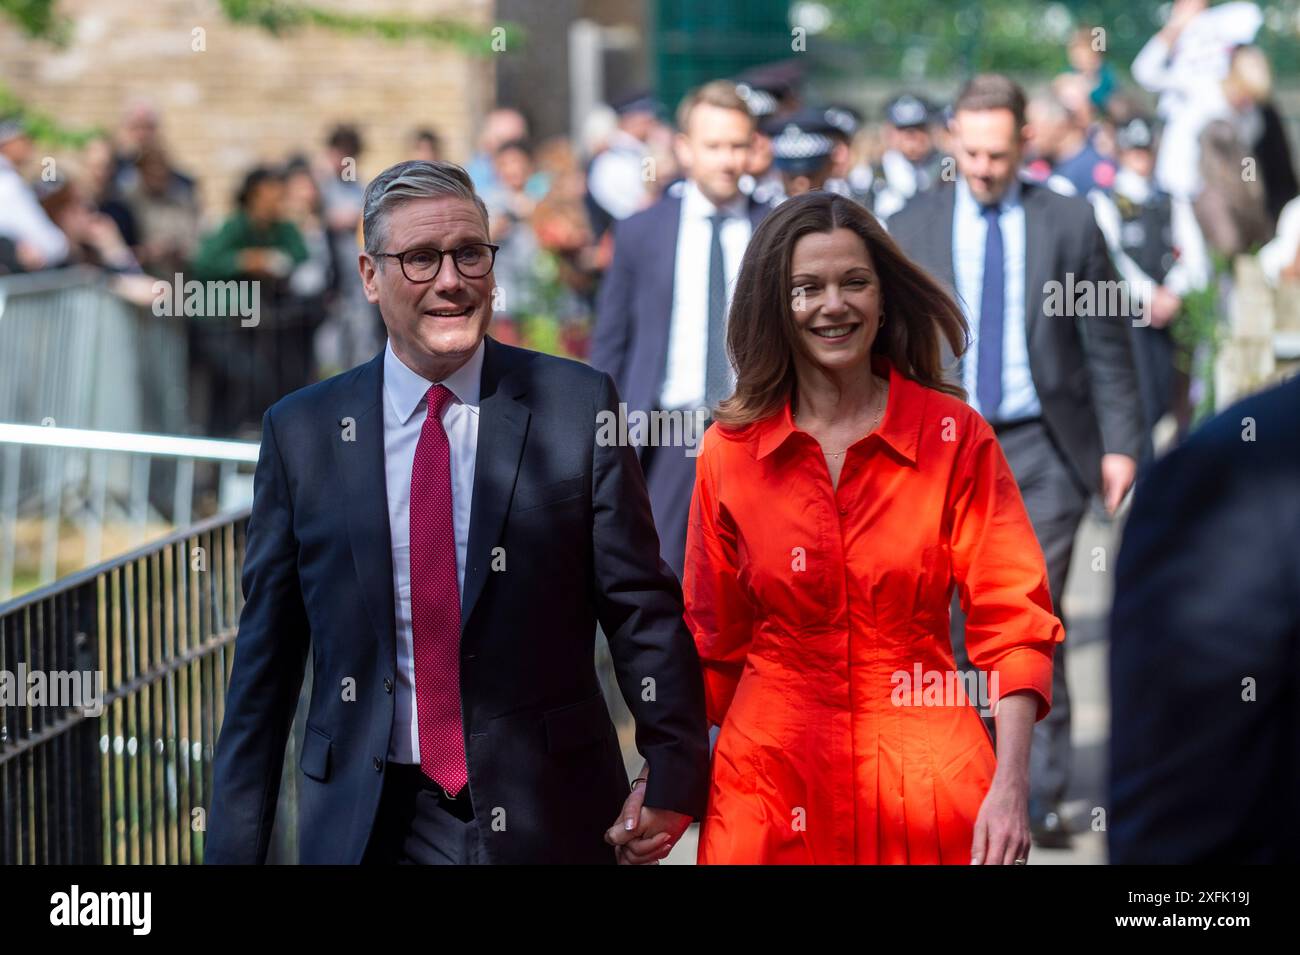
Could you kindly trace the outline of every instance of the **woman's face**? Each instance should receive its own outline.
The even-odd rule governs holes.
[[[861,367],[869,368],[871,348],[877,333],[882,305],[878,279],[872,258],[863,240],[848,228],[837,228],[827,233],[810,233],[797,240],[793,251],[791,267],[792,307],[795,323],[802,341],[813,361],[828,371],[843,371]]]

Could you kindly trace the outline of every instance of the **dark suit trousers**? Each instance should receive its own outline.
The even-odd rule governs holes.
[[[683,575],[687,526],[696,472],[696,457],[686,455],[688,449],[678,446],[646,446],[642,451],[641,462],[645,477],[656,529],[660,539],[660,554],[680,581]]]
[[[384,787],[378,812],[362,864],[367,865],[453,865],[485,863],[477,821],[463,821],[441,805],[437,787],[422,774],[418,765],[389,763],[385,771]]]
[[[1040,420],[999,430],[998,439],[1014,474],[1045,559],[1054,613],[1061,616],[1061,602],[1070,565],[1075,537],[1090,498]],[[1034,726],[1030,762],[1030,810],[1032,819],[1056,807],[1066,795],[1071,757],[1070,726],[1070,702],[1066,676],[1066,643],[1055,647],[1052,689],[1052,707],[1048,715]],[[958,668],[971,668],[964,643],[964,618],[955,600],[952,633]]]

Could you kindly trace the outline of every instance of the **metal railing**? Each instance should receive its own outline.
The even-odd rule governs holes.
[[[0,692],[0,864],[184,864],[200,862],[212,776],[212,755],[220,727],[243,597],[240,588],[248,518],[246,510],[197,524],[145,548],[74,575],[0,607],[0,678],[8,682],[7,696]],[[295,859],[296,793],[292,771],[286,770],[270,861]],[[59,697],[51,691],[65,674],[99,674],[99,690],[93,699]],[[300,705],[286,766],[291,769],[306,710]],[[34,695],[43,679],[44,696]]]
[[[202,516],[234,510],[251,502],[251,466],[257,461],[258,443],[0,423],[0,601],[14,595],[20,521],[25,519],[34,533],[39,526],[38,543],[29,541],[25,551],[38,585],[52,582],[58,574],[60,545],[75,537],[81,540],[80,567],[97,563],[104,554],[105,524],[124,529],[128,548],[143,544],[151,523],[182,527],[189,525],[197,509]]]
[[[112,277],[92,268],[76,267],[0,278],[0,421],[20,422],[129,432],[150,431],[175,434],[189,430],[187,407],[189,400],[187,331],[184,321],[158,316],[112,292]]]

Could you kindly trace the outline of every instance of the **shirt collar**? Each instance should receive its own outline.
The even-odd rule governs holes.
[[[926,387],[903,376],[885,355],[872,355],[873,372],[889,377],[889,394],[885,415],[879,427],[863,441],[878,437],[911,463],[915,465],[926,394]],[[754,446],[755,457],[760,460],[777,449],[795,434],[807,434],[794,425],[790,399],[786,399],[781,411],[759,423],[757,440]]]
[[[978,216],[982,213],[983,207],[975,198],[971,192],[964,176],[957,176],[957,201],[973,211],[974,215]],[[1000,215],[1018,206],[1020,202],[1022,189],[1018,175],[1012,181],[999,201]]]
[[[428,381],[407,366],[394,352],[390,340],[386,345],[384,359],[384,392],[400,423],[405,424],[415,412],[431,386],[438,383]],[[479,414],[481,375],[486,341],[482,339],[472,356],[454,372],[441,381],[455,396],[459,402],[469,407],[473,413]]]
[[[721,212],[729,218],[746,216],[747,197],[741,192],[734,199],[720,206],[716,206],[707,199],[693,180],[687,180],[683,190],[682,203],[682,219],[694,218],[707,220],[717,212]]]

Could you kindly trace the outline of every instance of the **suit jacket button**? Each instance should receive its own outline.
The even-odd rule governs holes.
[[[393,684],[390,678],[384,678],[383,684],[385,691],[390,694],[393,692]]]
[[[382,771],[383,765],[383,761],[380,757],[376,756],[373,760],[374,769],[378,772]]]

